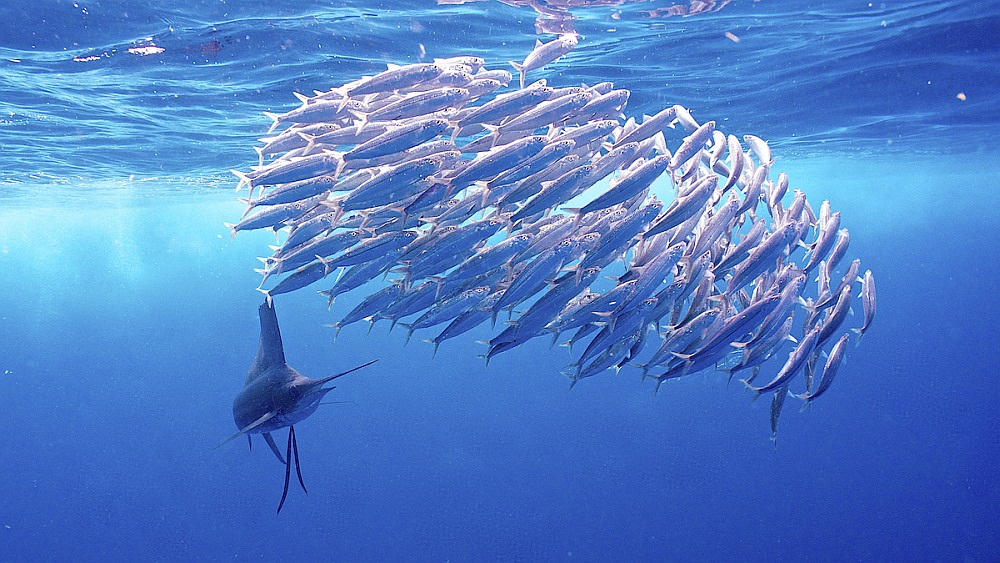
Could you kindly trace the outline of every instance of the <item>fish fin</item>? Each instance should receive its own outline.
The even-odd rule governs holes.
[[[804,393],[805,394],[799,395],[792,395],[796,397],[803,400],[803,403],[801,407],[799,412],[802,413],[811,411],[811,401],[812,403],[811,397]]]
[[[520,64],[510,60],[509,64],[519,73],[520,77],[520,88],[522,89],[524,88],[525,72],[524,66]]]
[[[294,91],[292,93],[298,100],[304,104],[308,103],[311,99],[312,98],[308,96]]]
[[[850,330],[858,335],[855,342],[855,348],[859,347],[863,336],[864,336],[865,332],[865,328],[853,328]],[[846,354],[844,358],[844,363],[846,363]]]
[[[251,193],[252,191],[252,181],[245,173],[238,170],[232,169],[229,171],[238,177],[239,182],[235,191],[239,192],[243,185],[247,185],[251,187]]]
[[[360,119],[357,122],[356,134],[360,134],[364,128],[368,123],[368,114],[365,113],[360,115]]]
[[[312,135],[302,132],[295,133],[302,139],[306,141],[307,143],[303,150],[304,153],[309,153],[313,150],[316,145],[316,136]]]
[[[239,431],[229,437],[213,449],[217,449],[226,444],[258,427],[274,417],[278,413],[275,411],[269,411],[253,422],[239,430]]]
[[[271,290],[267,290],[260,287],[259,286],[256,290],[264,294],[266,299],[266,303],[269,305],[272,304],[272,297],[269,292]]]
[[[328,310],[331,309],[336,297],[332,289],[330,290],[321,290],[317,292],[328,297]]]
[[[325,325],[336,329],[335,330],[334,341],[336,341],[339,336],[340,331],[342,330],[343,326],[340,322],[336,322],[329,325]]]
[[[269,432],[265,432],[261,434],[264,437],[265,441],[271,450],[282,464],[286,464],[286,460],[285,460]],[[249,433],[248,436],[249,439]]]
[[[245,218],[256,206],[255,202],[247,198],[236,198],[238,202],[242,203],[247,205],[247,209],[246,209],[241,217],[241,220]]]
[[[657,395],[661,385],[662,385],[665,380],[662,376],[652,376],[656,381],[656,385],[654,391],[654,396],[656,396]]]
[[[400,322],[399,325],[407,329],[407,334],[406,339],[404,343],[404,347],[408,343],[415,329],[412,327],[412,323],[404,323]]]
[[[324,265],[324,273],[323,278],[327,277],[332,269],[330,265],[332,259],[324,257],[320,255],[316,254],[314,257]]]
[[[434,338],[430,338],[432,339],[424,339],[421,341],[425,342],[430,343],[434,345],[434,348],[432,354],[432,360],[435,356],[440,344],[440,342]]]
[[[266,117],[273,120],[273,122],[267,131],[267,135],[271,133],[276,129],[280,122],[280,115],[270,112],[262,112]]]
[[[235,238],[237,231],[237,227],[235,224],[229,223],[224,222],[223,224],[224,226],[232,231],[231,236],[231,241]]]

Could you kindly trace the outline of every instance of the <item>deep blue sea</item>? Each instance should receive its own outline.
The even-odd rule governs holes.
[[[589,2],[560,16],[561,1],[537,2],[547,15],[519,2],[119,1],[1,1],[0,18],[0,561],[1000,561],[1000,398],[997,216],[1000,211],[1000,152],[992,139],[1000,123],[1000,4],[994,1],[734,0],[701,14],[696,3],[677,1],[686,14],[669,17],[672,0]],[[775,445],[769,439],[768,400],[757,400],[720,374],[706,373],[666,384],[658,394],[631,369],[594,376],[568,390],[566,351],[538,338],[483,365],[479,340],[493,334],[486,325],[443,344],[436,356],[418,338],[404,346],[405,331],[349,325],[335,342],[329,327],[364,296],[363,289],[340,298],[328,313],[325,298],[308,289],[275,298],[289,363],[310,377],[328,375],[378,357],[379,363],[339,380],[333,401],[296,427],[307,496],[293,483],[281,514],[275,515],[284,470],[258,438],[250,453],[242,439],[213,449],[235,430],[231,406],[258,346],[258,261],[276,240],[270,232],[231,233],[223,224],[242,215],[229,169],[257,164],[253,147],[271,124],[262,111],[285,112],[299,105],[291,93],[324,90],[396,64],[461,55],[480,55],[491,68],[509,68],[556,28],[579,32],[581,43],[567,57],[532,75],[562,86],[610,80],[633,92],[625,113],[637,116],[677,103],[731,131],[768,139],[780,169],[815,202],[829,199],[853,235],[848,257],[875,271],[880,299],[877,319],[825,395],[803,414],[789,398]]]

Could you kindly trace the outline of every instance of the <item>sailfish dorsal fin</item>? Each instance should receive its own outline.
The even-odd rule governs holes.
[[[279,326],[273,304],[265,300],[259,308],[260,331],[259,346],[257,354],[248,372],[245,385],[251,382],[270,368],[285,364],[285,360]]]

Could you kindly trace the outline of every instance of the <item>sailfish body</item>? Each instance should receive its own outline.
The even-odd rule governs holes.
[[[284,489],[278,508],[279,513],[286,497],[293,460],[300,485],[305,489],[299,466],[294,425],[308,417],[316,411],[325,395],[335,387],[323,387],[327,382],[371,364],[376,360],[331,376],[315,379],[304,376],[286,363],[280,332],[273,304],[266,301],[259,307],[259,314],[261,331],[258,352],[248,372],[243,389],[237,394],[233,404],[234,419],[239,431],[227,439],[224,444],[242,435],[261,434],[279,461],[286,465]],[[273,439],[270,433],[285,427],[289,428],[288,442],[284,458]]]
[[[236,397],[233,404],[233,413],[237,428],[244,429],[264,417],[268,418],[245,433],[265,434],[294,424],[303,420],[316,411],[323,396],[335,387],[322,387],[321,380],[308,378],[286,364],[280,364],[269,368],[247,384]]]

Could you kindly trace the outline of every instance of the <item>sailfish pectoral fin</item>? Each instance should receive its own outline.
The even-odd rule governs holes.
[[[276,411],[271,411],[266,413],[258,419],[240,430],[236,433],[232,435],[214,448],[215,450],[228,443],[244,434],[246,434],[255,428],[263,424],[272,418],[277,414]]]
[[[262,433],[262,434],[266,442],[279,461],[283,464],[286,464],[286,460],[282,457],[281,453],[269,432]]]

